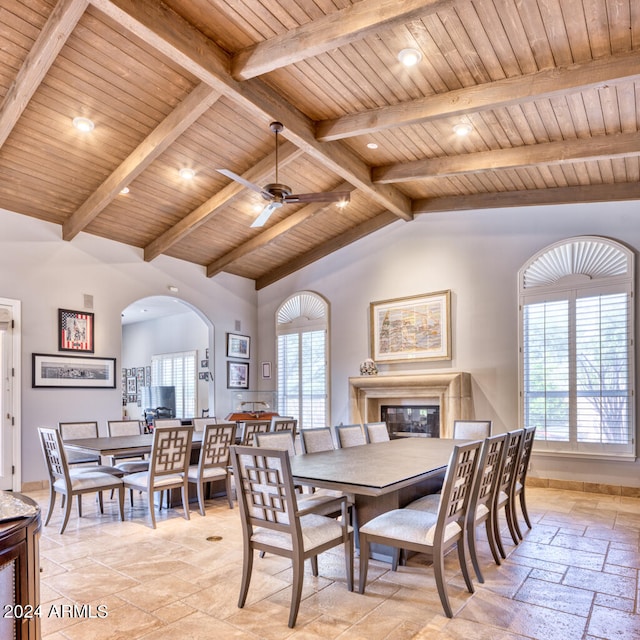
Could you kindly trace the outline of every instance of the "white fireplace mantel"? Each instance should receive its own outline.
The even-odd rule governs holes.
[[[471,419],[472,413],[471,378],[468,372],[448,372],[446,373],[432,373],[361,376],[349,378],[349,392],[351,421],[355,423],[375,422],[380,420],[380,405],[385,404],[430,399],[440,405],[440,427],[441,437],[452,437],[454,419]]]

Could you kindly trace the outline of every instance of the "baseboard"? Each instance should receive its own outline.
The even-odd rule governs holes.
[[[35,491],[44,490],[48,489],[49,485],[49,480],[42,480],[38,481],[27,482],[23,483],[21,491],[24,493],[35,492]]]
[[[576,481],[540,478],[528,476],[526,482],[529,487],[550,488],[601,494],[614,496],[631,497],[637,498],[640,497],[640,487],[629,487],[614,485]]]

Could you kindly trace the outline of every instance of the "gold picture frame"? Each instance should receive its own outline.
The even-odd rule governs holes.
[[[371,356],[376,363],[411,361],[440,360],[451,360],[451,347],[450,290],[436,292],[402,298],[379,301],[370,303],[370,322]]]

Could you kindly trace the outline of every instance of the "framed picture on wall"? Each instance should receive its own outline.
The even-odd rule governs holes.
[[[32,387],[37,388],[41,387],[80,388],[116,388],[116,358],[83,357],[79,356],[38,354],[34,353],[32,357]]]
[[[249,363],[227,361],[227,388],[234,389],[248,389],[249,385]]]
[[[58,332],[58,349],[61,351],[78,351],[94,353],[94,314],[86,312],[63,309],[58,309],[58,323],[59,327]]]
[[[450,290],[422,295],[374,302],[370,303],[370,321],[371,357],[376,362],[395,362],[411,360],[451,360]]]
[[[227,357],[250,359],[250,345],[251,337],[232,333],[227,333]]]

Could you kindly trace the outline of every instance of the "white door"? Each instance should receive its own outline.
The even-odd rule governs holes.
[[[13,359],[13,341],[15,328],[13,321],[12,307],[0,304],[0,381],[1,385],[0,394],[0,489],[7,490],[14,489],[13,483],[15,466],[14,455],[14,442],[15,422],[14,399],[15,369]]]

